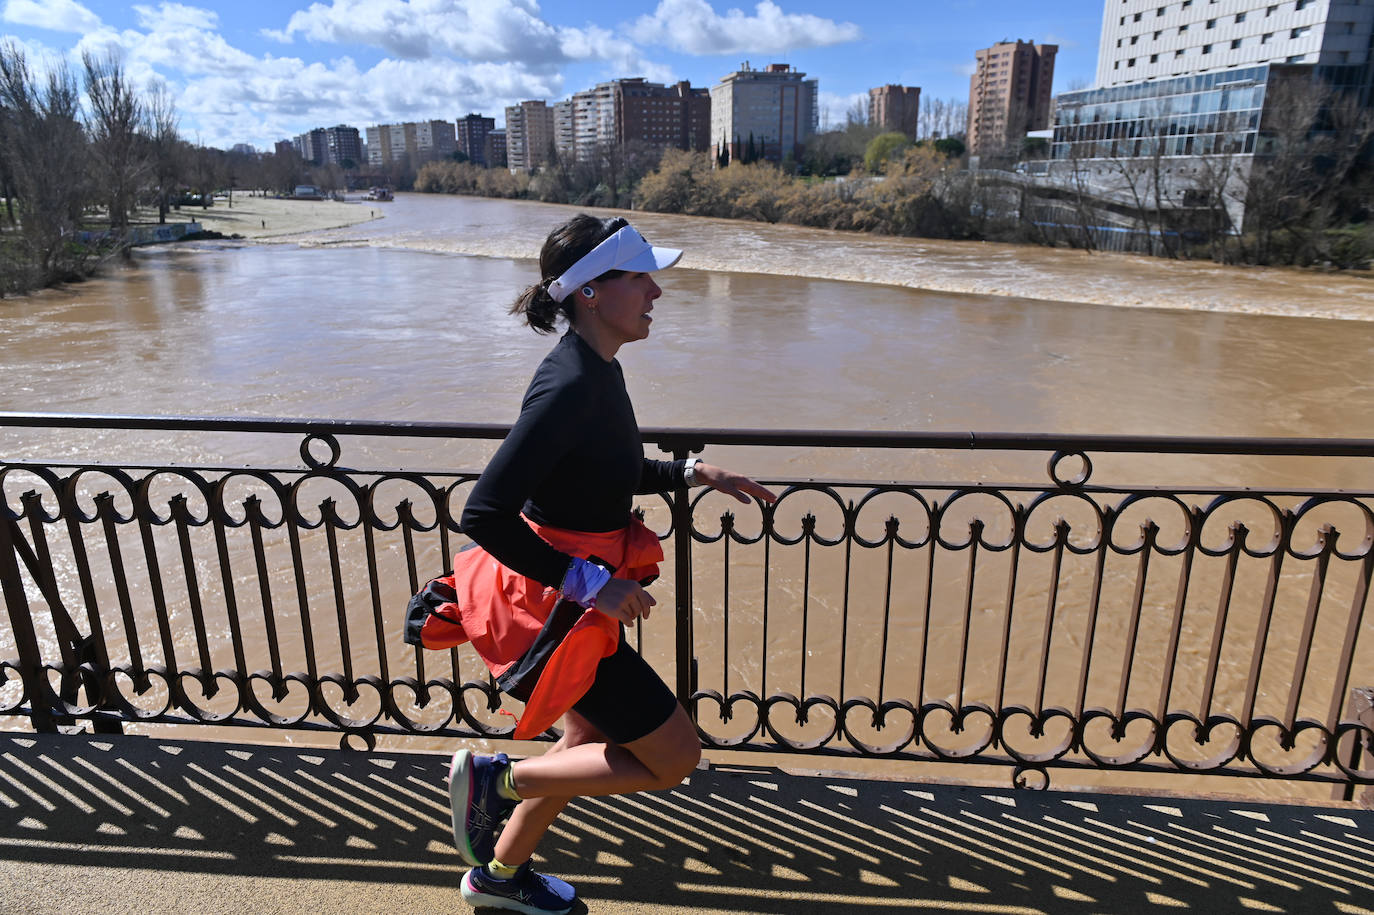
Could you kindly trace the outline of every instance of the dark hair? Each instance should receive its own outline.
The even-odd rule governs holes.
[[[539,333],[553,333],[560,314],[571,325],[575,319],[574,297],[570,295],[561,303],[554,300],[548,291],[549,285],[592,249],[629,223],[622,217],[604,219],[585,214],[579,214],[551,231],[540,252],[540,282],[526,288],[510,308],[511,314],[522,315],[529,326]],[[625,271],[610,270],[595,278],[599,280],[610,279],[620,275]]]

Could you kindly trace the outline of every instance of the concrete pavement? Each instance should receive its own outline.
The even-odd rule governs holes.
[[[541,848],[541,868],[574,882],[583,897],[575,913],[852,913],[881,911],[1015,913],[1269,912],[1374,915],[1374,811],[1329,807],[996,789],[792,775],[761,767],[700,769],[676,791],[575,801]],[[0,903],[6,913],[407,913],[468,912],[457,888],[463,867],[452,846],[443,777],[447,760],[435,754],[342,751],[119,736],[2,734],[0,738]]]

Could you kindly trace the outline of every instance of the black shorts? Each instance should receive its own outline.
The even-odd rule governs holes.
[[[646,736],[668,721],[678,705],[676,697],[650,665],[628,643],[623,635],[617,651],[600,661],[593,684],[573,708],[606,736],[612,743],[623,744]]]

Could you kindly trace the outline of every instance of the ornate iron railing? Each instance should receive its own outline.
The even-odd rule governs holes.
[[[878,481],[767,476],[782,496],[776,505],[740,505],[706,489],[643,498],[640,508],[667,547],[658,613],[631,636],[694,714],[705,746],[749,751],[1008,765],[1017,783],[1046,784],[1052,767],[1178,771],[1369,784],[1370,721],[1341,713],[1354,689],[1374,684],[1374,649],[1364,619],[1374,558],[1374,494],[1362,487],[1374,441],[647,429],[644,440],[679,458],[709,446],[747,449],[752,461],[827,449],[817,463],[891,470]],[[425,653],[400,642],[401,617],[407,598],[463,545],[456,519],[477,469],[379,470],[505,436],[506,426],[290,420],[2,414],[0,577],[11,627],[0,635],[0,713],[27,716],[39,731],[88,721],[102,731],[130,721],[331,730],[369,742],[382,733],[504,738],[513,728],[503,698],[470,648]],[[243,439],[252,465],[166,463],[167,449],[188,453]],[[95,440],[97,452],[154,449],[156,461],[39,457]],[[915,468],[952,468],[956,481],[911,480]],[[345,467],[342,440],[372,468]],[[290,460],[270,464],[285,442]],[[111,446],[118,429],[134,441]]]

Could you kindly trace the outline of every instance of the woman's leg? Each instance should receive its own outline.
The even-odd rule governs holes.
[[[696,767],[701,755],[700,740],[686,711],[678,704],[669,719],[647,735],[621,745],[607,742],[600,732],[576,712],[567,713],[565,737],[543,756],[524,759],[514,764],[515,789],[525,798],[516,808],[496,843],[496,859],[505,865],[517,866],[531,857],[538,842],[572,797],[608,795],[675,787]]]
[[[550,796],[526,798],[514,809],[496,844],[495,858],[504,864],[518,866],[532,856],[535,845],[556,819],[571,798]],[[584,744],[606,742],[605,736],[593,725],[575,711],[569,711],[564,718],[564,734],[543,756],[547,757]]]

